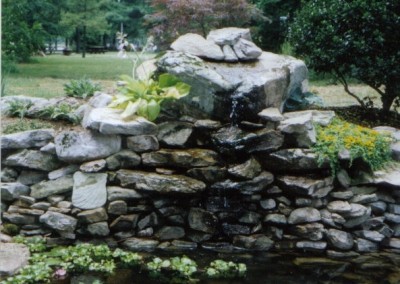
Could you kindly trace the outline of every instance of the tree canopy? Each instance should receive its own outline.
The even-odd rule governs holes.
[[[400,100],[400,51],[399,47],[400,41],[400,1],[396,0],[311,0],[306,2],[297,14],[296,19],[290,29],[290,40],[296,53],[305,57],[310,67],[319,72],[325,72],[334,74],[344,86],[347,92],[363,104],[350,89],[347,82],[348,76],[357,79],[372,87],[381,97],[383,111],[387,113],[395,100]]]

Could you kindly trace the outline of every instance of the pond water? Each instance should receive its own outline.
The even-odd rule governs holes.
[[[373,254],[363,255],[345,259],[334,259],[316,255],[311,257],[309,253],[303,255],[301,254],[239,254],[235,255],[219,254],[213,254],[201,252],[194,254],[186,254],[197,262],[200,269],[203,268],[213,260],[218,259],[229,260],[246,263],[247,267],[247,274],[245,278],[224,280],[218,279],[207,279],[200,277],[197,283],[206,284],[239,284],[243,283],[254,284],[270,284],[283,283],[287,284],[296,283],[308,284],[317,283],[364,283],[400,283],[400,254],[391,252],[384,252]],[[55,284],[90,284],[94,283],[121,284],[127,284],[138,283],[142,284],[165,283],[179,283],[165,281],[150,278],[145,271],[139,271],[120,269],[113,275],[109,277],[101,277],[93,275],[81,275],[53,282]],[[172,255],[157,255],[166,258]],[[151,259],[152,255],[147,255],[145,259]],[[97,278],[100,282],[94,282]]]

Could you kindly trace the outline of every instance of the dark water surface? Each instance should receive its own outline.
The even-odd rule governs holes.
[[[305,254],[275,254],[271,253],[261,254],[214,254],[200,252],[185,254],[196,261],[200,270],[207,266],[211,261],[217,259],[230,260],[247,264],[247,276],[242,279],[235,279],[225,280],[200,278],[198,283],[205,284],[238,284],[245,283],[251,284],[300,283],[304,284],[321,283],[389,283],[391,284],[400,283],[400,254],[395,252],[384,252],[359,256],[345,259],[334,259],[319,255],[311,256],[309,253]],[[118,284],[127,284],[136,283],[140,284],[169,283],[167,282],[150,278],[145,271],[129,270],[121,269],[116,271],[115,275],[108,277],[102,277],[94,275],[82,275],[76,276],[60,281],[52,282],[56,284],[93,284],[96,278],[102,281],[97,283]],[[149,260],[155,255],[147,254],[144,259]],[[156,255],[163,258],[171,257],[171,254],[167,255]]]

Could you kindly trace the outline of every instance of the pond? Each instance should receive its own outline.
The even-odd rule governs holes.
[[[400,254],[393,252],[386,252],[361,255],[345,259],[326,258],[325,256],[317,255],[311,256],[307,252],[307,256],[300,254],[287,253],[275,254],[271,253],[259,254],[213,254],[205,252],[201,252],[194,254],[186,254],[191,258],[196,261],[200,270],[208,265],[211,261],[216,259],[231,260],[237,262],[241,262],[247,264],[247,273],[245,278],[241,279],[207,279],[203,277],[198,277],[201,284],[236,284],[247,283],[251,284],[302,283],[306,284],[317,283],[400,283]],[[154,279],[149,277],[145,271],[138,271],[123,269],[118,269],[115,274],[109,277],[101,277],[94,275],[81,275],[53,282],[53,284],[105,283],[110,284],[127,284],[138,283],[142,284],[165,283],[188,283],[186,282],[175,282],[167,276],[164,280],[161,278]],[[162,258],[170,257],[170,255],[157,255]],[[146,260],[151,258],[155,255],[146,255]]]

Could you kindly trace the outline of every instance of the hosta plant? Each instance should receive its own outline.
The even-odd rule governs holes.
[[[176,76],[166,73],[160,75],[157,80],[150,79],[144,80],[135,79],[126,75],[121,77],[123,80],[123,85],[119,89],[119,94],[115,96],[113,102],[108,106],[111,107],[123,110],[121,117],[124,119],[128,119],[136,115],[141,116],[153,122],[158,116],[160,112],[162,102],[166,100],[174,100],[179,99],[189,94],[191,86],[179,80]]]

